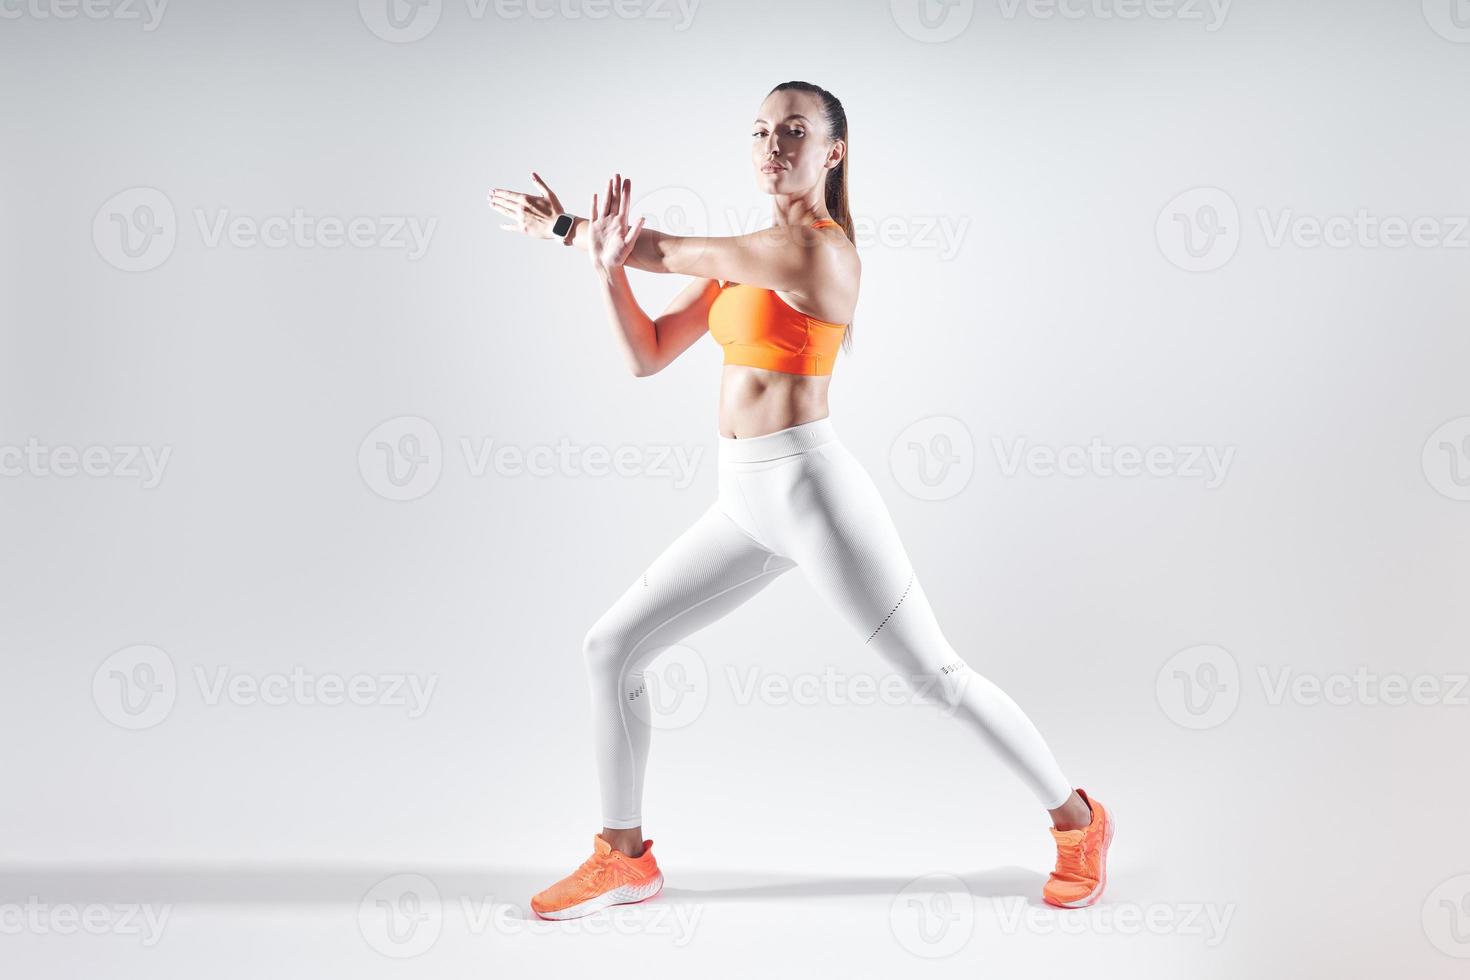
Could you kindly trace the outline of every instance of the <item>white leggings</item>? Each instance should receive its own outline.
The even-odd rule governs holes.
[[[605,828],[622,829],[642,826],[642,791],[649,745],[648,716],[634,703],[644,696],[644,668],[663,650],[732,611],[786,571],[799,565],[816,591],[834,607],[862,644],[874,649],[908,679],[927,677],[957,718],[1001,756],[1048,810],[1060,806],[1073,791],[1043,738],[1018,705],[991,681],[972,671],[943,635],[877,488],[862,465],[837,438],[830,416],[752,438],[719,437],[719,488],[717,500],[649,565],[585,635],[584,650],[591,683],[592,719]]]

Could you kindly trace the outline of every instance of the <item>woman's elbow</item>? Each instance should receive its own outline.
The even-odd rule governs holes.
[[[630,365],[630,371],[635,378],[642,378],[649,377],[660,372],[665,365],[657,362],[650,361],[648,362],[635,362]]]
[[[634,364],[631,371],[634,372],[634,378],[652,378],[664,368],[663,364]]]

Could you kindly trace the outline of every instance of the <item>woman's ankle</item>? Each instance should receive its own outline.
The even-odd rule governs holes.
[[[1059,831],[1087,828],[1091,824],[1092,814],[1090,806],[1074,790],[1070,796],[1060,807],[1048,811],[1052,818],[1054,828]]]
[[[635,858],[641,856],[643,849],[643,837],[641,827],[621,829],[608,828],[604,827],[599,835],[615,849],[628,856]]]

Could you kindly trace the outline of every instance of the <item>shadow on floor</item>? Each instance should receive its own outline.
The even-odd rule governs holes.
[[[119,864],[115,865],[39,866],[0,865],[0,903],[24,903],[32,899],[48,904],[137,903],[206,906],[345,904],[355,907],[376,887],[398,874],[423,877],[403,880],[403,888],[420,887],[426,878],[443,902],[492,902],[509,904],[511,917],[528,917],[528,898],[566,873],[566,869],[538,871],[457,865],[292,865]],[[657,900],[681,904],[896,895],[929,872],[918,868],[912,876],[845,876],[683,868],[665,872],[672,878]],[[1038,901],[1045,874],[1015,867],[955,874],[976,897],[1019,896]],[[944,890],[944,881],[935,881],[934,890]]]
[[[698,871],[681,873],[679,887],[667,885],[662,893],[670,899],[708,902],[792,898],[834,897],[896,894],[924,875],[923,871],[911,876],[832,877],[819,875],[801,877],[735,872]],[[976,897],[1024,896],[1039,895],[1046,875],[1026,869],[1012,867],[956,875]],[[935,890],[943,889],[936,883]]]

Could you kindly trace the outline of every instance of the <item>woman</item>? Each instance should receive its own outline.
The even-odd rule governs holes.
[[[718,499],[643,572],[589,631],[583,645],[591,682],[603,829],[594,838],[594,852],[575,872],[532,898],[532,908],[541,918],[571,918],[657,894],[663,879],[642,831],[641,797],[649,740],[648,721],[640,716],[644,668],[658,652],[723,616],[798,565],[862,640],[910,677],[934,676],[957,717],[1006,760],[1050,814],[1058,858],[1042,894],[1053,905],[1076,908],[1096,901],[1105,885],[1105,856],[1113,831],[1112,813],[1066,780],[1041,735],[1014,701],[966,664],[944,637],[874,482],[835,434],[826,398],[838,347],[850,344],[860,273],[847,198],[847,122],[841,102],[819,86],[793,80],[769,92],[754,124],[751,163],[760,187],[773,198],[773,227],[732,237],[678,236],[627,224],[631,182],[615,175],[601,204],[594,194],[589,218],[569,218],[540,175],[531,175],[545,196],[493,189],[490,206],[515,221],[505,229],[549,239],[560,220],[566,244],[588,250],[617,339],[632,372],[641,378],[661,371],[708,331],[724,349],[719,410]],[[655,321],[639,308],[624,267],[695,277]]]

